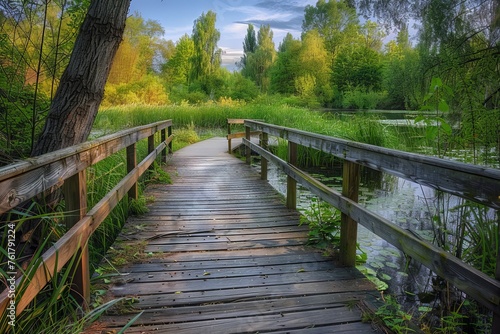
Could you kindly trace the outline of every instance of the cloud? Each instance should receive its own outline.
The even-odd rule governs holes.
[[[270,25],[272,29],[276,29],[284,31],[297,33],[301,32],[305,6],[310,4],[314,4],[315,0],[303,1],[293,1],[275,0],[271,1],[261,1],[252,6],[248,6],[245,13],[249,14],[246,19],[237,21],[237,22],[246,25],[250,23],[258,27],[262,25]]]

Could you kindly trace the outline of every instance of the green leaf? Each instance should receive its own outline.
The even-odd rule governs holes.
[[[418,115],[420,116],[415,117],[414,122],[416,123],[424,120],[424,116],[422,115]]]
[[[433,90],[433,91],[443,86],[442,80],[438,77],[433,77],[431,81],[431,90]]]
[[[427,139],[435,139],[438,134],[438,128],[434,126],[428,126],[426,129],[426,135]]]
[[[441,99],[439,102],[438,109],[439,111],[444,112],[448,112],[449,110],[449,106],[445,100]]]
[[[449,123],[448,123],[443,120],[443,121],[440,122],[440,125],[442,129],[447,135],[451,135],[452,133],[452,128]]]

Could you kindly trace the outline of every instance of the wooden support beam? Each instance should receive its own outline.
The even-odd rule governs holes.
[[[127,167],[127,173],[128,173],[134,169],[137,165],[136,145],[135,143],[127,147],[126,151]],[[138,198],[138,186],[136,182],[130,189],[128,192],[128,198],[131,199],[137,200]]]
[[[171,139],[169,138],[172,138],[173,131],[172,126],[173,125],[168,126],[168,132],[167,132],[169,140],[168,145],[168,153],[171,154],[173,153],[173,144]]]
[[[251,164],[251,151],[250,147],[246,147],[245,149],[246,155],[246,162],[247,164]],[[251,128],[247,126],[245,128],[245,137],[249,142],[251,139]]]
[[[495,313],[494,311],[493,316],[492,329],[491,334],[500,333],[500,313]],[[495,275],[495,279],[500,282],[500,244],[498,244],[497,256],[496,265]],[[500,231],[500,213],[498,210],[497,213],[497,221],[498,227],[497,231]]]
[[[231,133],[231,123],[229,122],[230,120],[228,119],[227,127],[227,131],[228,149],[228,153],[230,154],[232,153],[232,149],[231,140],[232,140]]]
[[[86,171],[84,170],[66,179],[64,183],[62,189],[65,201],[65,224],[69,230],[87,214],[87,198],[86,175]],[[72,280],[72,296],[81,304],[84,309],[88,309],[90,300],[90,281],[89,260],[88,243],[81,245],[75,256],[76,260],[74,266],[74,274]]]
[[[267,180],[268,176],[268,161],[263,157],[261,157],[261,179],[263,180]],[[268,134],[266,133],[261,133],[260,138],[260,145],[263,149],[268,150]]]
[[[351,267],[354,267],[356,263],[357,228],[357,222],[346,214],[342,213],[341,216],[340,252],[340,260],[343,265]],[[358,164],[344,160],[343,167],[343,184],[342,195],[358,203],[360,177],[359,173],[360,169]]]
[[[288,175],[287,178],[287,208],[292,209],[296,209],[297,205],[296,206],[297,196],[297,183],[295,179]],[[297,144],[293,142],[289,141],[288,144],[288,163],[296,167],[297,159]]]
[[[150,154],[155,148],[155,141],[154,134],[152,134],[152,135],[148,137],[148,154]],[[149,168],[149,170],[153,170],[154,169],[154,165],[152,164]]]
[[[167,149],[168,148],[164,148],[161,152],[161,155],[160,159],[161,163],[166,163]],[[166,140],[166,130],[164,129],[162,129],[160,133],[161,138],[161,142],[165,142]]]

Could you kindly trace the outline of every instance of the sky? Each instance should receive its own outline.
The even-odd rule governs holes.
[[[234,70],[234,63],[240,60],[243,53],[243,42],[247,29],[247,24],[252,23],[258,29],[260,25],[269,24],[274,34],[274,40],[277,47],[289,31],[296,38],[300,37],[305,5],[315,5],[317,0],[296,1],[290,0],[182,0],[131,0],[129,15],[137,12],[146,20],[150,19],[159,22],[165,31],[164,39],[175,42],[185,34],[191,35],[194,23],[202,14],[211,10],[217,14],[216,27],[222,34],[217,46],[223,50],[223,66]]]

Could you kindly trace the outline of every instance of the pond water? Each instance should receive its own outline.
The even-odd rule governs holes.
[[[368,178],[374,174],[365,172],[361,181],[359,202],[374,212],[387,219],[401,223],[401,227],[408,226],[413,230],[426,230],[430,218],[428,213],[422,209],[426,198],[432,198],[434,190],[420,186],[405,180],[385,174],[378,173],[376,185],[373,179]],[[408,262],[399,250],[363,227],[358,225],[358,242],[362,250],[368,255],[367,262],[363,265],[366,272],[380,279],[380,287],[384,287],[392,294],[401,295],[408,291],[414,293],[422,292],[427,285],[428,269],[412,261]],[[309,170],[308,172],[328,186],[341,192],[342,186],[342,172],[340,166],[332,169]],[[279,168],[269,163],[268,177],[269,183],[282,194],[286,196],[286,176]],[[307,210],[316,197],[307,190],[299,185],[297,191],[297,201],[298,209],[302,211]],[[259,163],[254,166],[260,170]]]
[[[448,222],[447,228],[454,229],[460,220],[452,209],[460,205],[463,201],[457,197],[449,195],[438,195],[435,190],[392,175],[367,169],[363,169],[360,185],[359,203],[365,206],[372,211],[396,224],[429,241],[433,242],[435,225],[432,219],[440,212],[446,212],[444,220]],[[358,242],[360,247],[367,255],[366,263],[358,267],[365,275],[371,276],[379,287],[392,295],[398,296],[398,300],[409,308],[414,307],[420,297],[432,294],[432,280],[434,276],[429,269],[417,262],[407,258],[396,248],[359,224],[358,229]],[[342,169],[340,165],[327,168],[309,170],[307,171],[328,186],[340,192],[342,188]],[[269,164],[268,177],[269,183],[282,194],[286,196],[286,175],[273,164]],[[303,211],[308,209],[315,200],[316,196],[299,185],[297,191],[297,201],[298,209]],[[260,165],[258,161],[254,166],[260,170]]]

